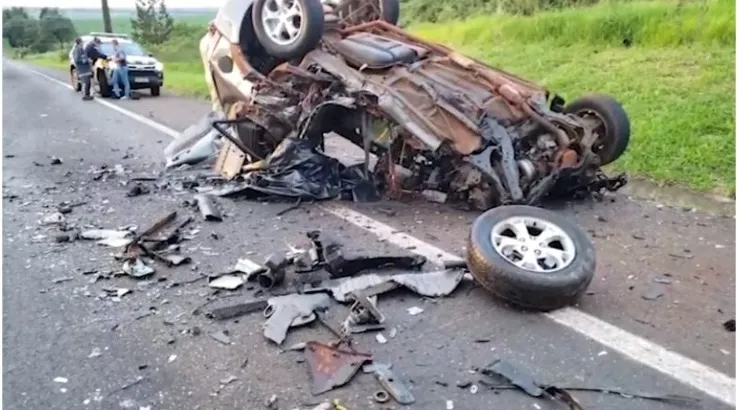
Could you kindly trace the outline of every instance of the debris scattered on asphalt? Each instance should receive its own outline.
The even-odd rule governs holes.
[[[52,280],[52,283],[57,284],[73,280],[75,278],[71,277],[59,277],[61,278],[56,278]]]
[[[123,247],[129,245],[133,240],[134,234],[130,231],[121,231],[106,229],[94,229],[85,231],[80,234],[80,239],[91,240],[96,240],[98,244],[114,248]]]
[[[230,345],[231,344],[231,340],[229,336],[226,331],[222,330],[221,331],[210,333],[211,338],[221,343],[226,345]]]
[[[388,393],[384,390],[379,390],[375,392],[374,391],[373,397],[376,402],[381,403],[385,403],[389,401],[390,397]]]
[[[381,333],[377,333],[375,337],[378,343],[382,344],[386,344],[387,342],[387,340],[385,336]]]
[[[373,362],[367,370],[365,365],[363,370],[373,373],[380,385],[400,404],[410,404],[414,403],[415,399],[406,381],[396,375],[391,369],[390,365],[377,362]]]
[[[364,364],[371,361],[373,359],[372,355],[351,350],[342,349],[338,346],[333,346],[314,341],[306,342],[305,356],[308,366],[312,382],[312,391],[313,395],[317,395],[347,384]]]
[[[531,397],[552,399],[562,403],[572,410],[583,410],[581,404],[571,395],[570,391],[603,393],[617,395],[624,398],[633,398],[656,401],[675,405],[690,406],[699,406],[701,400],[691,397],[673,394],[632,393],[617,389],[593,387],[578,387],[538,384],[527,370],[503,360],[498,359],[477,371],[487,378],[478,381],[491,390],[521,390]]]
[[[150,193],[150,190],[146,187],[141,184],[137,183],[136,183],[127,191],[126,196],[129,197],[135,197],[143,195]]]
[[[446,400],[446,410],[454,410],[454,402],[451,400]]]
[[[657,283],[651,283],[648,289],[641,297],[647,300],[656,300],[665,294],[665,288],[661,284]]]
[[[222,213],[218,210],[217,205],[214,199],[211,195],[203,194],[198,194],[194,197],[201,214],[206,221],[222,221]]]
[[[478,391],[478,386],[474,384],[473,383],[470,387],[469,392],[472,394],[476,394]]]
[[[214,308],[208,313],[208,316],[216,320],[225,320],[238,317],[258,311],[263,311],[268,305],[267,299],[260,299],[247,302],[232,304],[220,307]]]
[[[723,324],[724,329],[730,332],[735,332],[736,327],[735,320],[736,319],[730,319],[726,321]]]
[[[653,278],[653,280],[654,283],[669,285],[673,283],[674,282],[670,279],[664,276],[660,276]]]
[[[66,220],[63,214],[59,212],[56,212],[51,214],[44,216],[40,222],[41,225],[57,225],[64,224]]]
[[[290,327],[303,325],[311,322],[316,319],[315,311],[327,308],[330,303],[329,296],[323,293],[318,293],[314,294],[291,294],[269,298],[264,314],[268,318],[264,325],[264,335],[268,339],[279,345],[283,342]]]
[[[221,276],[211,279],[208,284],[210,287],[218,289],[234,290],[240,287],[245,283],[245,279],[242,275],[238,275],[226,274]]]
[[[424,311],[422,308],[415,306],[413,306],[409,308],[408,307],[407,311],[409,314],[413,316],[418,315]]]
[[[59,383],[67,383],[68,381],[68,379],[64,377],[57,377],[53,379],[54,382]]]
[[[102,352],[100,348],[94,348],[88,356],[88,358],[93,358],[100,357],[102,354]]]
[[[176,360],[177,359],[177,355],[170,355],[168,359],[169,364],[170,363]]]
[[[60,165],[64,162],[63,161],[61,158],[54,156],[52,156],[50,162],[51,165]]]
[[[130,260],[126,260],[123,265],[123,272],[129,276],[138,279],[149,277],[155,273],[155,269],[149,266],[143,262],[140,258],[137,258],[132,261]]]

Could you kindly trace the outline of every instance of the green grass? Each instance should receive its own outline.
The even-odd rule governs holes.
[[[589,8],[540,13],[527,17],[494,14],[438,24],[421,24],[410,27],[411,31],[425,38],[453,46],[462,52],[542,84],[564,96],[569,101],[586,92],[610,93],[622,102],[630,116],[632,124],[632,138],[628,151],[612,167],[655,182],[681,184],[697,190],[732,196],[735,191],[735,94],[734,3],[727,0],[708,0],[679,4],[671,2],[632,2],[624,5],[608,3]],[[208,96],[197,47],[202,31],[198,29],[186,36],[181,36],[151,50],[166,64],[167,89],[181,94],[200,97]],[[30,58],[35,63],[52,67],[64,66],[65,62],[56,52]],[[621,45],[624,38],[630,39],[634,45],[628,48]]]
[[[76,30],[79,35],[84,35],[90,32],[103,32],[103,22],[101,17],[98,19],[85,19],[73,20],[74,25]],[[115,16],[111,20],[113,32],[118,33],[131,33],[131,28],[130,19],[134,16],[131,12],[131,17]],[[213,15],[196,15],[177,18],[176,21],[178,22],[205,27],[210,20],[215,16]]]

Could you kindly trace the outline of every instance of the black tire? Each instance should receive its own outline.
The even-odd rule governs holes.
[[[71,85],[75,92],[81,92],[82,90],[82,85],[78,78],[76,68],[71,68],[70,71],[70,81]]]
[[[150,90],[150,94],[153,96],[160,96],[160,87],[151,87]]]
[[[593,278],[596,264],[595,250],[592,241],[582,229],[566,218],[545,209],[520,205],[498,207],[486,212],[477,218],[472,227],[467,246],[467,264],[476,281],[496,296],[516,306],[526,309],[549,311],[574,304],[586,290]],[[492,228],[498,223],[508,218],[528,216],[544,220],[557,226],[569,235],[576,250],[576,254],[570,264],[560,270],[548,272],[537,272],[521,268],[513,264],[495,250],[491,238]]]
[[[379,0],[381,5],[382,19],[392,25],[397,25],[399,20],[400,10],[400,4],[399,0]]]
[[[630,138],[630,122],[627,114],[621,104],[613,98],[607,95],[597,94],[588,94],[574,101],[566,107],[565,111],[570,114],[581,116],[593,113],[596,116],[602,121],[605,130],[603,138],[594,143],[593,151],[601,157],[601,166],[614,162],[624,153],[628,146]]]
[[[320,0],[292,0],[299,3],[302,11],[302,17],[300,25],[300,30],[296,41],[286,45],[282,45],[275,42],[268,35],[262,21],[263,10],[267,5],[268,0],[256,0],[253,5],[252,14],[252,23],[257,38],[268,54],[281,59],[288,60],[299,58],[316,47],[321,39],[324,31],[324,20],[323,7]]]
[[[101,97],[108,98],[112,96],[111,88],[108,82],[106,73],[102,70],[96,70],[96,74],[98,87],[98,91]]]

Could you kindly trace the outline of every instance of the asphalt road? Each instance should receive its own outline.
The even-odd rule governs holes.
[[[99,103],[83,101],[70,90],[14,63],[3,65],[3,377],[3,403],[7,408],[52,409],[99,408],[205,409],[262,408],[264,401],[276,393],[280,409],[304,408],[325,398],[339,398],[351,409],[382,408],[369,398],[378,386],[371,376],[360,374],[347,386],[318,397],[311,396],[309,376],[298,352],[281,353],[261,335],[260,313],[221,323],[191,313],[213,293],[203,280],[174,287],[170,284],[193,280],[204,274],[218,272],[246,256],[256,259],[304,240],[304,232],[317,228],[334,232],[349,246],[373,252],[400,252],[401,241],[382,234],[381,222],[447,252],[461,254],[468,228],[475,215],[421,202],[381,204],[394,210],[391,218],[371,207],[349,204],[304,206],[279,218],[275,215],[288,205],[222,200],[227,216],[223,223],[208,223],[180,204],[190,196],[163,191],[137,197],[128,198],[123,176],[97,181],[90,171],[119,164],[130,173],[153,173],[162,170],[162,150],[171,137]],[[734,334],[724,330],[721,323],[734,317],[734,219],[615,196],[604,203],[557,204],[555,209],[573,218],[595,236],[599,263],[598,275],[578,309],[634,337],[612,342],[609,336],[579,330],[587,327],[564,314],[559,318],[516,312],[498,303],[481,290],[463,286],[448,298],[431,302],[406,292],[381,298],[380,307],[397,333],[385,344],[378,343],[372,334],[359,335],[358,342],[379,360],[391,362],[398,373],[411,382],[417,402],[409,408],[439,409],[452,399],[456,409],[503,408],[555,408],[514,391],[495,394],[482,388],[476,395],[454,384],[479,379],[469,370],[501,357],[531,369],[539,381],[572,385],[600,386],[640,392],[681,394],[701,398],[706,409],[735,408],[704,393],[703,383],[676,359],[653,364],[646,353],[625,356],[619,352],[648,351],[632,345],[641,338],[721,372],[734,386]],[[181,246],[194,261],[190,266],[169,269],[158,266],[153,280],[140,282],[125,277],[97,280],[81,272],[120,270],[111,250],[87,241],[55,244],[58,228],[38,224],[62,201],[85,202],[66,215],[69,225],[113,228],[133,224],[143,228],[172,210],[193,214],[199,233]],[[208,112],[208,103],[167,95],[116,104],[178,131]],[[586,409],[669,409],[666,404],[597,393],[576,393]],[[308,340],[330,341],[330,333],[315,325],[290,332],[285,345]],[[664,286],[665,294],[654,302],[642,298],[655,276],[667,275],[673,283]],[[107,288],[126,288],[134,291],[118,299],[102,296]],[[233,343],[225,346],[208,335],[226,328]],[[335,305],[330,312],[335,321],[343,318],[348,308]],[[410,306],[421,306],[425,311],[414,317],[406,313]],[[65,74],[41,69],[48,76],[65,80]],[[370,221],[351,219],[357,211],[374,219]],[[64,159],[60,165],[51,165],[52,155]],[[245,288],[239,291],[245,298],[254,292]],[[238,379],[221,386],[231,375]]]

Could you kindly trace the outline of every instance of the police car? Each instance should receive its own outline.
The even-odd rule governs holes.
[[[87,35],[81,37],[84,47],[96,37],[101,40],[100,51],[108,56],[112,56],[114,52],[112,41],[117,40],[121,49],[126,55],[131,90],[149,89],[152,96],[159,96],[161,88],[164,84],[164,65],[152,56],[126,34],[92,32]],[[103,97],[112,97],[112,69],[116,67],[114,62],[106,60],[98,59],[92,69],[92,88]],[[82,85],[79,80],[72,54],[73,48],[69,53],[70,64],[69,69],[71,83],[76,91],[81,91]],[[122,89],[122,84],[118,86]]]

